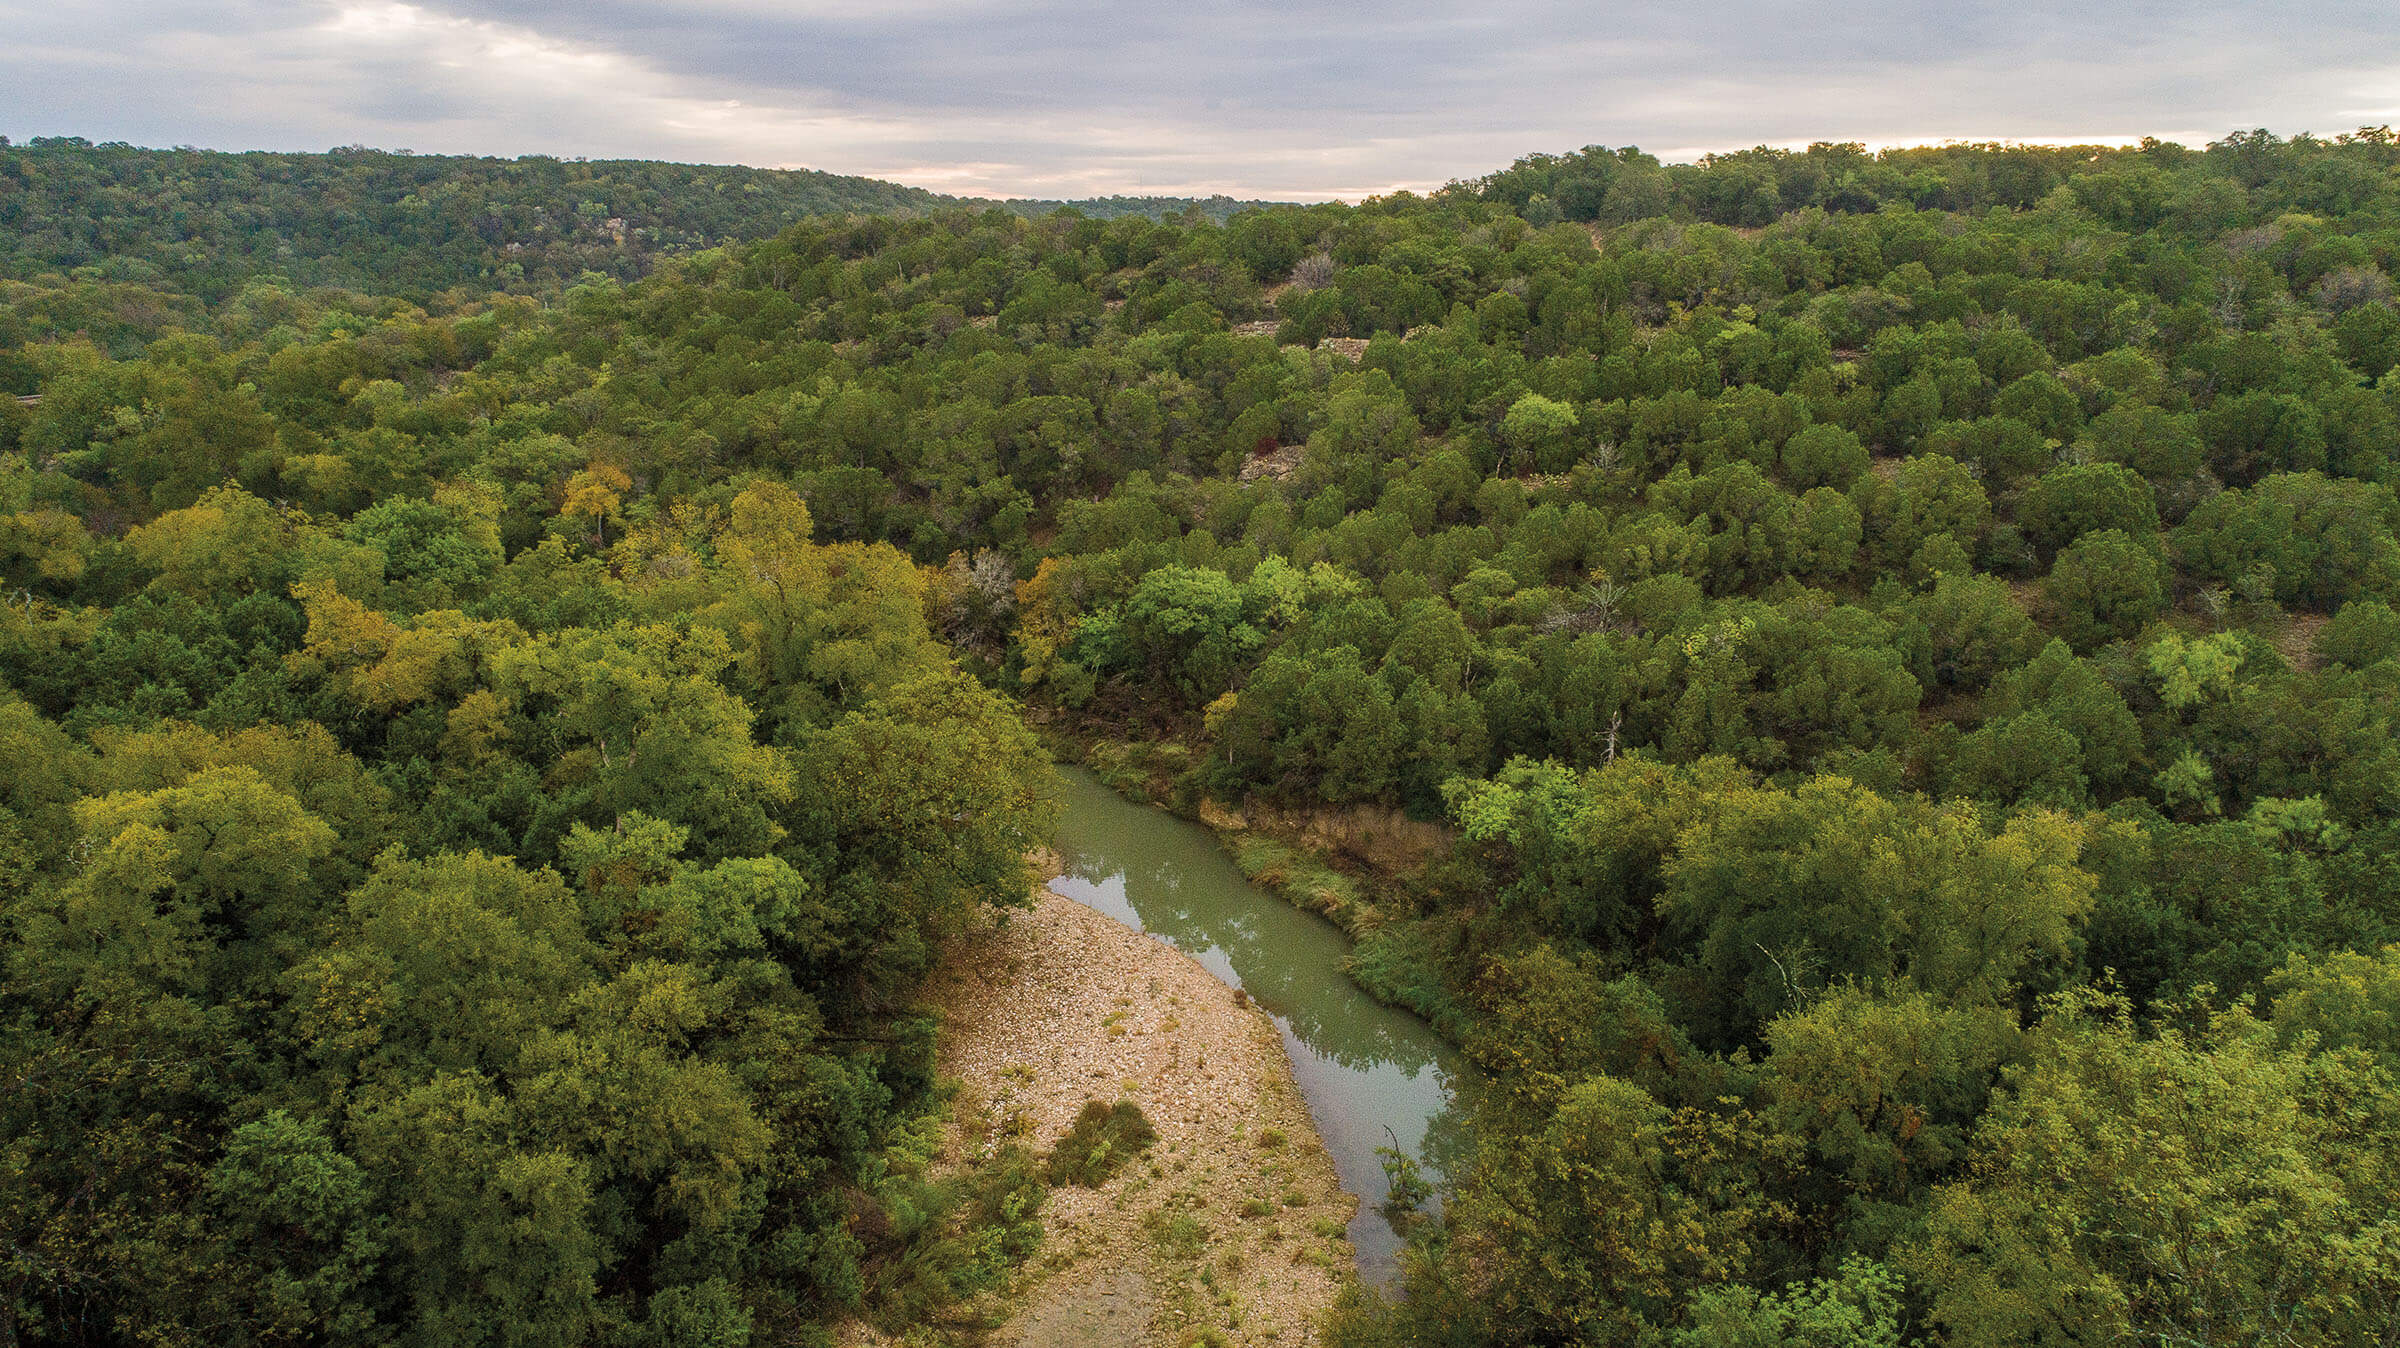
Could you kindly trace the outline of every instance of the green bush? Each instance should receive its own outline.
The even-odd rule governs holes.
[[[966,1173],[939,1180],[903,1176],[882,1195],[894,1226],[884,1250],[869,1260],[863,1304],[872,1320],[894,1331],[922,1323],[944,1308],[1003,1285],[1011,1270],[1037,1251],[1043,1234],[1039,1214],[1048,1195],[1039,1162],[1028,1149],[1013,1144]]]
[[[1045,1175],[1052,1185],[1072,1184],[1095,1188],[1105,1183],[1123,1164],[1156,1143],[1156,1132],[1136,1103],[1122,1100],[1112,1106],[1092,1099],[1084,1105],[1072,1127],[1053,1148],[1046,1162]]]

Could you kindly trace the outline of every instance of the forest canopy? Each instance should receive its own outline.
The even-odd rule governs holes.
[[[0,138],[0,278],[33,280],[54,272],[149,283],[215,302],[256,276],[423,301],[444,291],[535,293],[592,272],[627,280],[642,276],[661,257],[768,235],[807,217],[872,213],[913,214],[977,204],[1046,215],[1067,202],[980,203],[875,179],[804,170],[525,156],[514,159],[391,152],[356,145],[321,153],[164,151],[70,137],[38,137],[17,147]],[[1260,203],[1217,198],[1111,197],[1071,203],[1089,216],[1225,214]]]

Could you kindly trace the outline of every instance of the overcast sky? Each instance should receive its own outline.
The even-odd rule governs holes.
[[[2004,3],[1796,3],[1791,0],[1335,2],[1324,0],[430,0],[0,0],[0,132],[218,148],[318,149],[352,143],[429,152],[659,158],[830,169],[976,195],[1208,194],[1294,199],[1354,196],[1478,175],[1529,151],[1635,144],[1671,160],[1750,144],[2003,138],[2125,141],[2150,133],[2198,145],[2238,127],[2330,133],[2400,120],[2400,19],[2391,0],[2021,0]]]

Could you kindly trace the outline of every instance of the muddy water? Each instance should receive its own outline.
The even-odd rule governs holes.
[[[1460,1067],[1455,1051],[1415,1015],[1375,1003],[1351,981],[1341,966],[1350,944],[1334,925],[1248,883],[1207,830],[1121,798],[1085,770],[1064,769],[1066,788],[1057,845],[1066,869],[1051,889],[1175,946],[1260,1004],[1280,1028],[1296,1079],[1346,1189],[1363,1200],[1349,1231],[1366,1279],[1389,1280],[1401,1241],[1379,1210],[1387,1183],[1377,1148],[1396,1145],[1423,1164],[1430,1179],[1459,1144],[1450,1088]]]

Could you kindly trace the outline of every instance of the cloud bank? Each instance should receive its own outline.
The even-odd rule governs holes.
[[[830,169],[974,195],[1205,194],[1315,200],[1429,186],[1495,169],[1526,151],[1634,144],[1674,160],[1717,149],[1829,139],[1886,144],[1957,138],[2128,140],[2149,133],[2197,144],[2243,126],[2326,133],[2400,120],[2400,32],[2386,0],[2116,0],[1805,5],[1786,0],[1722,0],[1707,6],[1490,0],[1485,4],[1083,0],[157,0],[0,1],[0,133],[247,149],[365,144],[430,152],[660,158]]]

